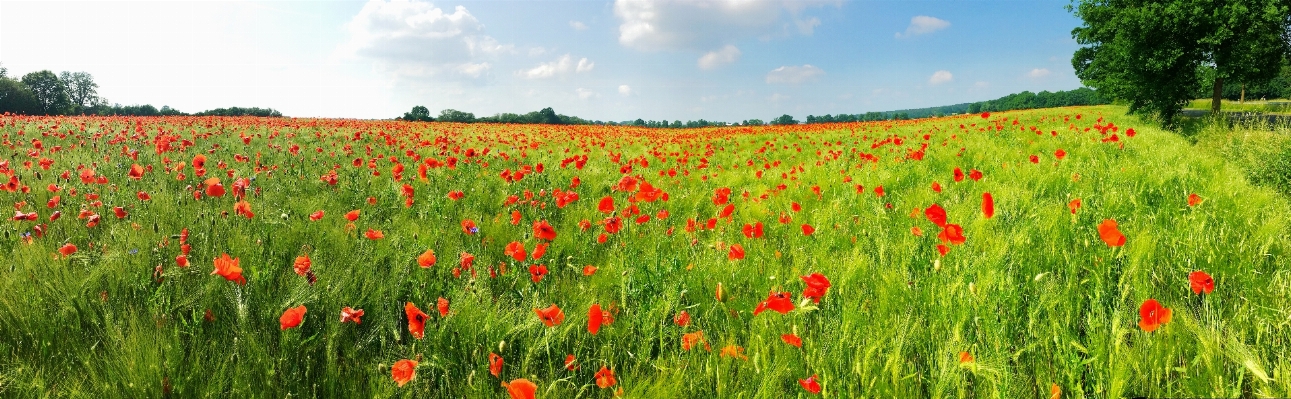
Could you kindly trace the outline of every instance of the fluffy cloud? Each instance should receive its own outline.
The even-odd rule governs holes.
[[[807,64],[802,66],[782,66],[769,72],[766,76],[766,83],[771,84],[799,84],[816,78],[826,73],[819,68]]]
[[[1052,73],[1046,68],[1038,68],[1030,71],[1027,76],[1031,78],[1042,78],[1047,76]]]
[[[629,96],[633,93],[632,88],[628,85],[621,85],[618,87],[618,91],[621,95],[625,96]]]
[[[373,60],[386,69],[400,75],[455,75],[468,78],[477,78],[486,74],[491,65],[486,60],[514,52],[514,45],[500,43],[484,33],[484,26],[464,7],[458,6],[450,12],[425,2],[371,0],[346,25],[350,35],[349,40],[341,46],[340,52]]]
[[[587,30],[588,26],[582,22],[578,21],[570,21],[569,23],[570,27],[576,30],[580,31]]]
[[[739,59],[741,52],[738,48],[732,45],[728,45],[719,50],[709,52],[699,58],[698,65],[701,69],[710,70],[715,69],[721,66],[735,62]]]
[[[802,15],[806,8],[839,3],[835,1],[807,0],[699,0],[681,1],[659,0],[615,0],[614,12],[621,22],[619,28],[619,41],[622,45],[641,50],[706,50],[720,47],[736,40],[782,34],[787,28],[794,28],[801,34],[809,35],[820,23],[819,19]]]
[[[929,79],[929,84],[936,85],[949,82],[953,80],[953,75],[949,71],[943,70],[939,70],[934,73]]]
[[[581,58],[576,63],[568,53],[554,61],[541,64],[533,68],[526,70],[517,72],[517,75],[530,79],[542,79],[565,75],[572,73],[581,73],[590,71],[594,68],[595,64],[586,58]]]
[[[912,17],[910,24],[907,28],[904,33],[899,32],[895,34],[896,38],[903,38],[935,32],[950,27],[950,22],[930,16],[921,16]]]

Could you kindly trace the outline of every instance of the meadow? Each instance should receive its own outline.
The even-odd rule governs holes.
[[[1291,279],[1286,196],[1253,182],[1243,163],[1107,105],[965,115],[909,121],[693,129],[211,117],[0,117],[0,201],[16,208],[0,239],[0,397],[298,397],[589,398],[984,397],[988,398],[1271,397],[1291,395]]]

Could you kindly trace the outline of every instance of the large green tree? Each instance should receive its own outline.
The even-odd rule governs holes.
[[[64,71],[59,75],[59,79],[65,84],[68,98],[72,109],[71,113],[82,114],[98,100],[97,92],[98,84],[94,82],[92,75],[86,72],[70,72]]]
[[[62,81],[52,72],[48,70],[42,70],[24,75],[22,81],[35,97],[40,107],[39,113],[47,115],[56,115],[64,112],[70,105],[66,84]]]
[[[1181,109],[1198,90],[1206,73],[1214,73],[1212,110],[1218,112],[1224,81],[1256,83],[1266,81],[1277,75],[1281,62],[1288,52],[1288,29],[1291,25],[1288,0],[1076,0],[1069,9],[1084,21],[1084,25],[1073,30],[1072,35],[1083,47],[1077,50],[1072,60],[1077,76],[1088,86],[1096,88],[1100,94],[1127,101],[1131,112],[1156,114],[1165,124],[1171,124]]]

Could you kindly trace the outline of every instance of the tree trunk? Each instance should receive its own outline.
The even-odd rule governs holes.
[[[1212,113],[1217,114],[1220,112],[1221,108],[1222,95],[1223,79],[1222,77],[1216,77],[1214,82],[1212,98]]]
[[[1241,92],[1239,100],[1239,104],[1240,103],[1244,104],[1245,84],[1242,84],[1241,87]]]

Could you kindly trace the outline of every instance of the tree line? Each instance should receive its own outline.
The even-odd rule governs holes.
[[[971,113],[1068,106],[1108,104],[1108,100],[1089,88],[1080,88],[1075,90],[1052,92],[1044,91],[1037,93],[1026,91],[987,101],[905,110],[817,116],[808,115],[805,124],[824,123],[861,122],[913,119]],[[473,123],[503,123],[526,124],[634,126],[654,128],[691,128],[737,126],[790,125],[804,123],[787,114],[765,121],[758,119],[749,119],[732,123],[702,119],[683,122],[679,120],[672,121],[639,119],[621,122],[590,120],[555,113],[550,107],[525,114],[503,113],[487,117],[477,117],[472,113],[449,109],[442,110],[438,116],[431,116],[429,109],[419,105],[395,119],[407,121]]]
[[[63,72],[56,74],[48,69],[29,73],[19,77],[9,77],[7,68],[0,66],[0,113],[8,113],[30,115],[171,116],[239,116],[282,117],[281,112],[270,108],[244,107],[219,108],[190,114],[165,106],[159,109],[151,105],[131,105],[111,104],[97,93],[99,86],[88,72]]]

